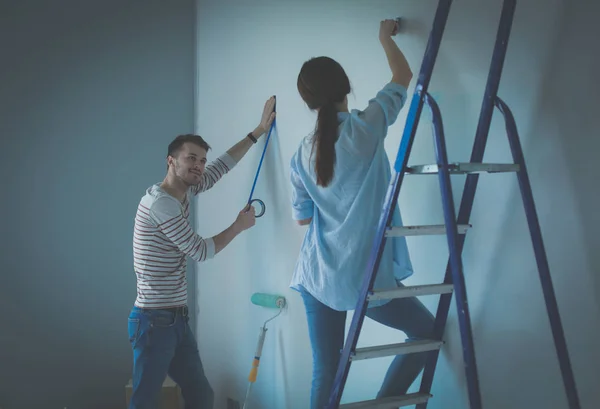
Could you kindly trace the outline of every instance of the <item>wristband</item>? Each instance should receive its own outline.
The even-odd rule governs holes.
[[[247,137],[255,144],[257,143],[257,139],[252,135],[252,132],[248,133]]]

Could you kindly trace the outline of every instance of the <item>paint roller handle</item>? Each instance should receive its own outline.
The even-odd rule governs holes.
[[[255,383],[257,378],[258,368],[259,364],[259,360],[255,358],[253,361],[251,370],[248,377],[248,381],[252,383]]]
[[[254,358],[252,363],[252,367],[249,374],[248,379],[249,382],[253,383],[257,380],[258,369],[263,346],[267,329],[261,326],[258,340]]]

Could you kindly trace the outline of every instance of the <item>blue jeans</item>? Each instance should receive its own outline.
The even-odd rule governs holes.
[[[313,372],[311,394],[311,409],[322,409],[326,407],[334,382],[341,351],[343,349],[346,319],[347,311],[337,311],[328,307],[317,300],[304,289],[301,293],[306,310],[310,342],[312,347],[313,361]],[[405,332],[410,339],[430,338],[433,330],[434,318],[427,308],[416,298],[395,299],[380,307],[372,307],[367,310],[366,316],[384,325]],[[390,366],[377,396],[379,398],[404,395],[412,384],[423,368],[427,357],[426,353],[415,353],[396,356]]]
[[[168,374],[179,386],[185,402],[185,409],[213,409],[214,401],[214,393],[205,375],[196,342],[188,322],[187,307],[182,307],[170,309],[142,309],[134,306],[128,318],[128,327],[129,339],[133,349],[133,374],[132,378],[133,388],[129,409],[158,409],[162,385]]]

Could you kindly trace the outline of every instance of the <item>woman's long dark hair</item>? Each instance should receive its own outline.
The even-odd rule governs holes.
[[[337,132],[338,124],[337,115],[338,111],[336,104],[343,102],[345,97],[351,90],[349,79],[340,64],[328,57],[315,57],[304,63],[298,76],[297,84],[298,90],[302,98],[311,110],[318,110],[318,115],[313,142],[313,151],[316,147],[316,159],[315,170],[317,177],[317,185],[325,187],[330,183],[333,177],[335,160],[336,162],[335,145],[338,137]]]

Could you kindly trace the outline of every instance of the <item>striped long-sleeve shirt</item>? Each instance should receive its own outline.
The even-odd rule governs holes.
[[[213,258],[215,251],[214,238],[204,238],[194,232],[189,222],[189,194],[181,201],[162,190],[159,183],[149,187],[139,203],[135,219],[133,242],[134,269],[137,279],[137,297],[134,305],[143,308],[166,308],[187,305],[186,255],[198,262]],[[201,182],[196,186],[191,187],[189,193],[196,195],[209,189],[225,174],[237,164],[232,157],[225,153],[206,166]]]

